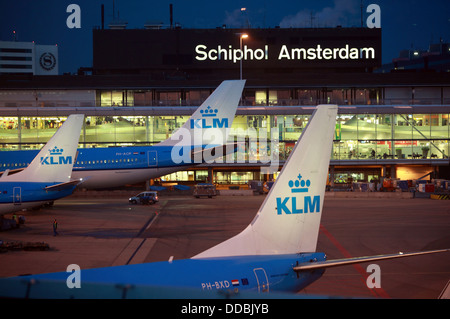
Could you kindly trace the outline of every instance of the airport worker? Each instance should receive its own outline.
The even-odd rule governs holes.
[[[54,236],[58,235],[57,228],[58,224],[56,219],[54,219],[53,226],[53,228]]]

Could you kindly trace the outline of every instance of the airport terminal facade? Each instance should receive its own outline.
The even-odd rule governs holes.
[[[381,64],[381,30],[360,28],[290,29],[253,29],[241,30],[221,28],[208,30],[171,29],[115,30],[93,30],[93,68],[80,69],[79,75],[39,76],[12,74],[0,74],[0,145],[2,149],[21,149],[38,148],[49,139],[65,118],[72,113],[83,113],[87,116],[80,140],[81,147],[151,145],[169,137],[223,80],[243,78],[248,80],[232,127],[238,136],[249,131],[266,134],[268,140],[275,135],[279,141],[277,152],[282,165],[306,125],[315,105],[323,103],[339,104],[339,110],[333,147],[331,166],[332,180],[337,185],[357,181],[379,180],[387,176],[413,180],[434,171],[434,176],[448,179],[450,128],[450,73],[425,70],[410,72],[373,73]],[[258,159],[259,148],[254,149],[247,143],[244,162],[207,164],[163,177],[166,181],[189,182],[203,181],[212,172],[215,183],[244,184],[250,180],[271,178],[262,173]]]

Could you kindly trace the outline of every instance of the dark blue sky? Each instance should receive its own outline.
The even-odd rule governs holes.
[[[360,26],[361,14],[360,8],[361,0],[251,0],[247,1],[229,0],[220,1],[188,0],[156,1],[130,0],[114,0],[116,15],[118,10],[121,19],[128,22],[127,29],[142,28],[147,21],[169,23],[169,4],[173,3],[174,13],[174,22],[180,24],[184,28],[215,28],[224,24],[230,27],[242,27],[248,22],[251,27],[311,27],[310,13],[314,12],[313,26],[318,27],[333,27],[340,24],[344,27]],[[92,28],[101,25],[100,5],[105,4],[105,28],[113,17],[113,0],[16,0],[10,1],[0,0],[0,40],[9,41],[13,39],[13,30],[16,30],[17,41],[34,41],[39,44],[57,44],[59,48],[60,73],[77,71],[79,66],[92,66]],[[450,42],[450,0],[364,0],[364,25],[368,14],[365,10],[370,3],[378,4],[381,9],[381,15],[383,64],[398,56],[399,50],[412,48],[426,50],[431,42],[437,43],[441,37],[445,42]],[[67,6],[73,3],[81,6],[81,29],[69,29],[65,24],[70,13],[66,13]],[[247,8],[245,15],[240,11],[243,6]]]

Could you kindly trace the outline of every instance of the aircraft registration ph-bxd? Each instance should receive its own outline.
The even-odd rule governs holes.
[[[174,132],[170,138],[152,146],[115,147],[103,148],[79,148],[76,164],[74,164],[72,177],[76,179],[84,179],[83,188],[90,189],[109,188],[142,182],[178,171],[182,166],[187,167],[203,163],[208,159],[212,160],[217,157],[235,151],[235,145],[226,143],[246,80],[223,81],[192,115],[184,125]],[[9,168],[20,168],[30,162],[37,154],[38,150],[20,150],[16,151],[0,151],[0,171]]]
[[[71,180],[73,165],[76,159],[76,155],[79,138],[84,119],[84,115],[70,115],[63,124],[35,157],[27,168],[10,176],[7,170],[0,178],[0,215],[39,205],[43,203],[55,200],[72,194],[75,188],[81,181],[80,179]]]
[[[211,291],[225,289],[255,292],[297,292],[321,277],[327,267],[393,258],[448,251],[450,250],[428,251],[336,260],[326,260],[325,253],[315,252],[317,243],[337,111],[337,105],[319,105],[316,110],[252,222],[239,234],[189,259],[88,269],[81,269],[79,273],[80,277],[81,289],[70,289],[66,287],[69,272],[61,272],[0,279],[0,296],[23,297],[27,293],[29,298],[62,298],[66,293],[68,298],[79,294],[84,298],[103,298],[118,287],[128,287],[127,296],[133,295],[133,287],[162,287],[166,289],[173,289],[174,294],[180,288],[202,291]],[[52,289],[45,289],[44,281],[52,284]],[[134,295],[134,298],[145,298],[147,295]],[[91,288],[83,292],[83,285]],[[93,286],[97,285],[98,290],[92,291]]]

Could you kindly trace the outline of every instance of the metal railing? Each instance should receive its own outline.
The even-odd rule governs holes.
[[[159,106],[163,107],[170,106],[190,106],[195,107],[201,105],[204,100],[184,100],[180,99],[174,100],[167,99],[157,100],[149,100],[109,102],[94,100],[3,100],[0,99],[0,107],[138,107]],[[320,104],[357,105],[446,105],[450,104],[450,98],[432,98],[410,99],[380,99],[358,100],[351,101],[339,99],[285,99],[263,100],[257,100],[250,98],[242,98],[240,104],[242,106],[312,106]]]

